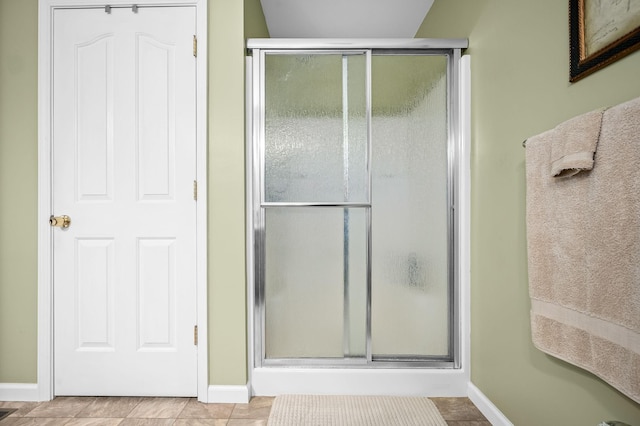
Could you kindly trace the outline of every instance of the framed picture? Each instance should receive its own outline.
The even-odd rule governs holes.
[[[574,82],[592,73],[640,48],[640,0],[569,0],[570,40],[570,81]]]

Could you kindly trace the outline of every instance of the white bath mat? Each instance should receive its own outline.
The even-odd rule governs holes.
[[[419,397],[361,396],[301,395],[283,395],[275,398],[268,421],[268,426],[405,426],[413,425],[428,426],[446,426],[446,423],[433,402],[427,398]]]

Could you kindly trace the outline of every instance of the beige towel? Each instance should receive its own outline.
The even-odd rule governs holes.
[[[593,168],[566,179],[556,179],[549,174],[549,167],[558,135],[557,128],[529,139],[526,146],[527,201],[527,229],[532,336],[534,343],[540,350],[591,371],[634,400],[640,403],[640,98],[609,109],[604,112]]]
[[[555,177],[570,177],[582,171],[589,170],[593,168],[594,157],[601,128],[601,123],[604,109],[600,109],[586,113],[566,121],[557,126],[553,131],[555,141],[552,145],[551,160],[551,175]]]

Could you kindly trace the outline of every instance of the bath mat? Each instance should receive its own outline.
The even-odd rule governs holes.
[[[303,395],[283,395],[275,398],[268,421],[268,426],[323,426],[327,425],[336,426],[407,426],[411,425],[430,426],[443,426],[447,424],[432,401],[427,398],[419,397],[361,396]]]

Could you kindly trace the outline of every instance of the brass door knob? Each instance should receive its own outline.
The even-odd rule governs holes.
[[[51,215],[50,218],[49,222],[51,226],[56,227],[67,228],[71,225],[71,220],[69,216],[65,215],[59,216],[55,216]]]

